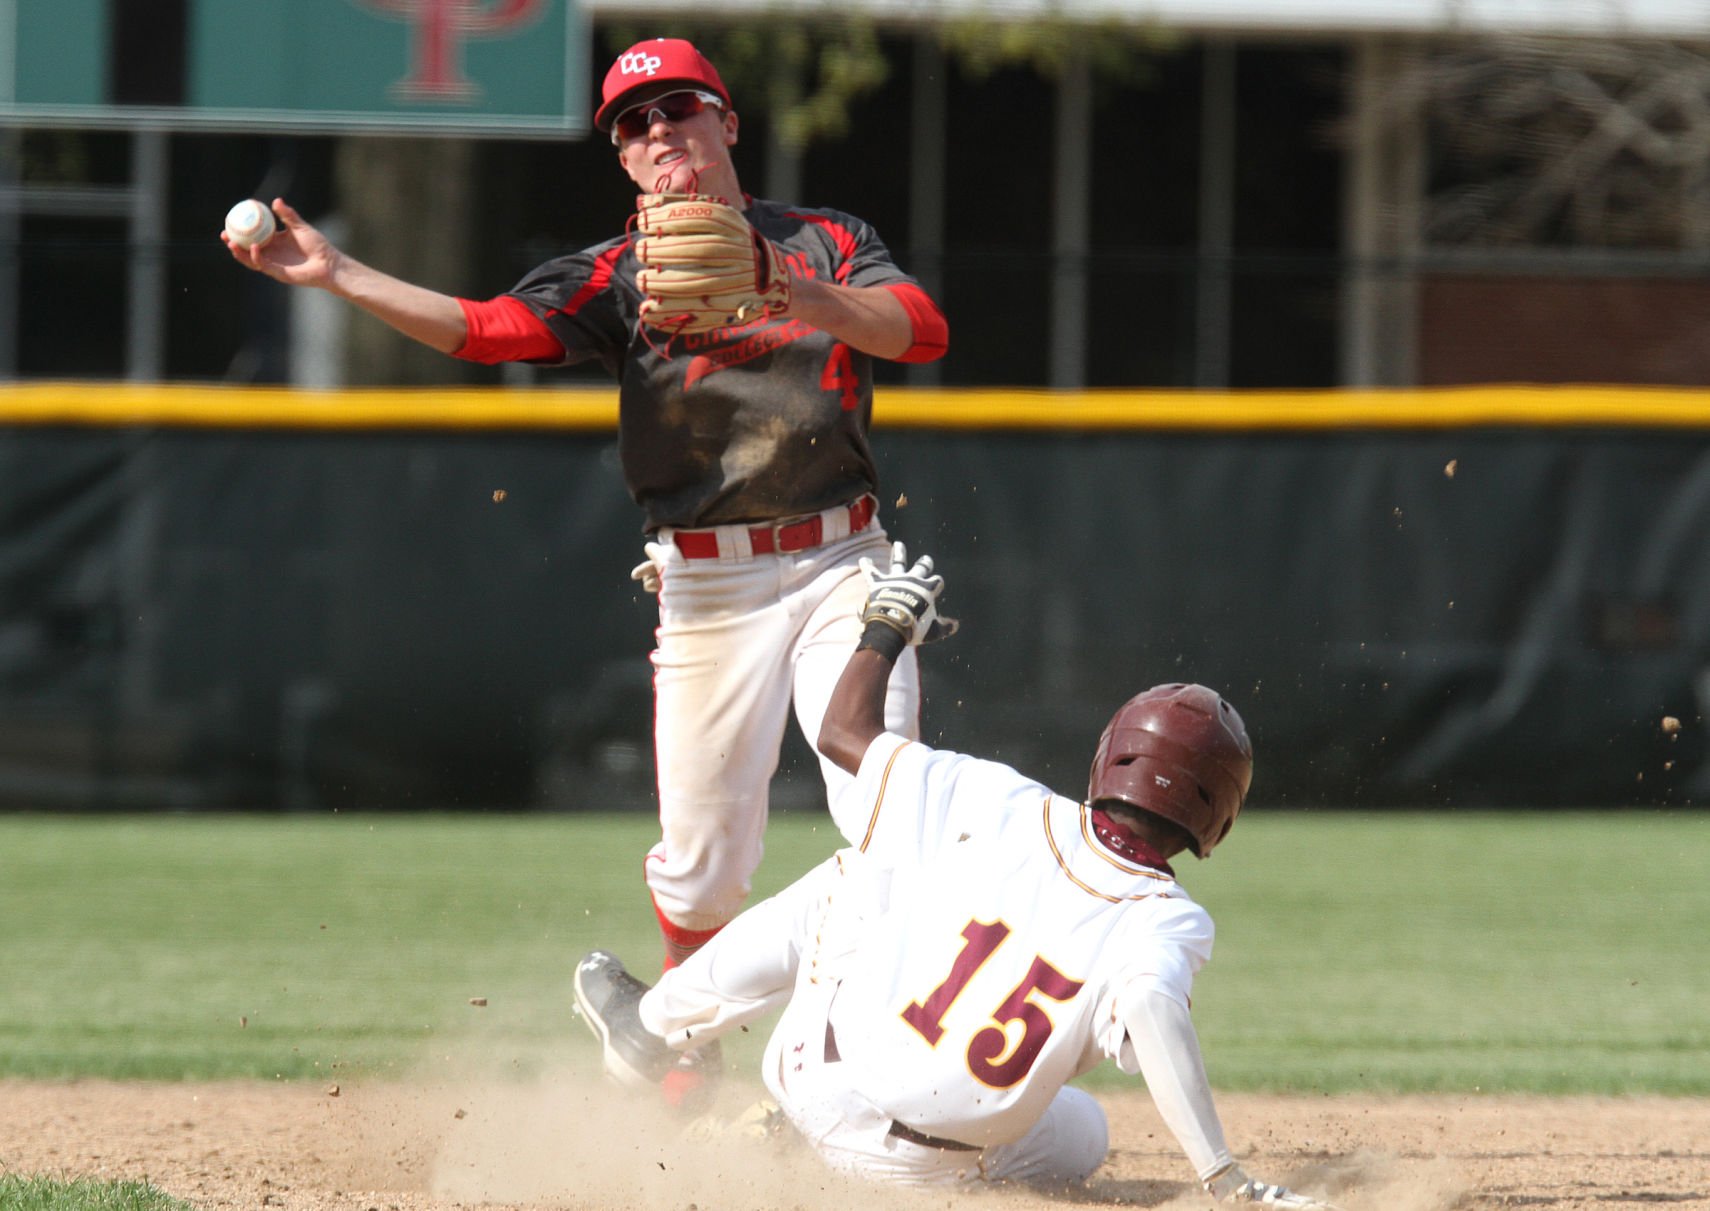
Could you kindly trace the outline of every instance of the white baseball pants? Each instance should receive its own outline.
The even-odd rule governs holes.
[[[824,862],[788,888],[746,911],[685,963],[665,973],[639,1004],[643,1025],[676,1047],[686,1048],[784,1008],[762,1059],[762,1078],[787,1118],[832,1169],[862,1177],[909,1185],[934,1185],[1013,1181],[1042,1186],[1066,1186],[1086,1180],[1103,1161],[1108,1151],[1108,1122],[1100,1104],[1088,1093],[1072,1087],[1061,1088],[1040,1121],[1020,1140],[975,1151],[948,1150],[900,1138],[892,1132],[893,1120],[871,1099],[883,1096],[883,1073],[853,1072],[849,1064],[827,1057],[827,1019],[835,984],[797,976],[841,876],[835,857]]]
[[[861,634],[860,616],[869,588],[856,563],[864,555],[888,567],[889,542],[876,519],[858,534],[847,535],[847,510],[841,510],[843,536],[801,553],[752,555],[741,527],[722,527],[720,558],[689,560],[663,535],[645,548],[660,586],[655,668],[655,737],[661,840],[646,856],[645,878],[660,916],[683,931],[716,931],[741,910],[762,855],[769,794],[792,701],[803,735],[814,745],[830,694]],[[920,696],[917,661],[909,648],[891,676],[886,727],[906,736],[917,737]],[[854,779],[821,758],[833,822],[848,836],[838,802]],[[726,530],[740,541],[725,542]]]

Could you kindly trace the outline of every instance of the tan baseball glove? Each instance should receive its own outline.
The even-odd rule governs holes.
[[[635,253],[643,267],[637,277],[644,299],[639,310],[642,323],[668,334],[702,332],[746,323],[787,310],[790,299],[790,279],[781,254],[774,244],[754,230],[741,213],[719,199],[694,194],[646,194],[637,200]]]

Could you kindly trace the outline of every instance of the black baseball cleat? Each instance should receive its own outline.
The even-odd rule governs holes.
[[[658,1092],[663,1079],[677,1064],[679,1057],[662,1039],[646,1030],[639,1017],[639,1000],[651,987],[630,974],[616,955],[596,950],[580,960],[573,975],[575,1004],[601,1043],[604,1068],[607,1074],[630,1089]]]

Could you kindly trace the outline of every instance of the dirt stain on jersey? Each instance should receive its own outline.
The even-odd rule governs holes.
[[[785,416],[770,415],[758,418],[752,428],[736,436],[721,458],[721,468],[726,485],[747,482],[788,461],[789,444],[800,439],[800,427]]]

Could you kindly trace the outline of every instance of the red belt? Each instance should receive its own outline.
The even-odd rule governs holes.
[[[745,528],[754,554],[790,553],[819,547],[825,540],[825,513],[798,519]],[[719,558],[718,528],[695,530],[673,530],[671,539],[686,559]],[[849,535],[861,532],[871,522],[876,511],[876,499],[871,495],[865,495],[852,503],[827,512],[834,515],[840,510],[847,510]]]

